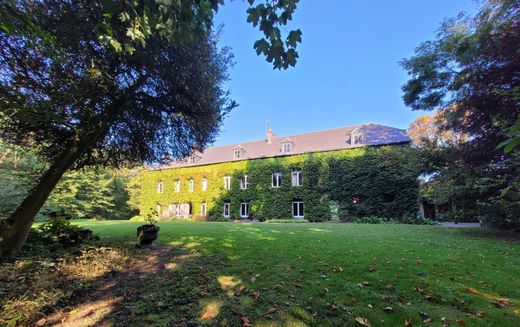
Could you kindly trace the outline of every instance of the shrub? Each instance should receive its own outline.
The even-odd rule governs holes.
[[[386,218],[374,216],[366,216],[364,217],[357,217],[352,220],[353,223],[364,224],[381,224],[390,222],[392,221]]]
[[[50,240],[61,243],[63,245],[77,245],[83,242],[92,238],[92,231],[88,229],[85,229],[75,225],[72,225],[69,220],[68,220],[63,217],[57,217],[52,219],[38,227],[37,231],[42,238]]]
[[[429,219],[417,218],[409,218],[402,221],[403,224],[422,225],[438,225],[438,222],[434,220]]]
[[[309,223],[309,221],[305,219],[269,219],[271,220],[266,220],[265,223]]]

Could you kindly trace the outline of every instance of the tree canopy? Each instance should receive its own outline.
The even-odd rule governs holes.
[[[50,165],[14,213],[6,220],[0,234],[0,254],[15,253],[24,242],[33,220],[64,173],[70,169],[92,165],[115,166],[162,162],[188,155],[212,142],[226,114],[237,105],[223,87],[233,57],[227,48],[219,49],[212,24],[214,15],[223,1],[212,0],[206,1],[185,0],[168,2],[151,0],[146,1],[80,0],[71,2],[55,0],[33,1],[12,1],[0,3],[0,138],[11,144],[33,146],[38,154]],[[296,8],[297,0],[255,1],[249,0],[248,20],[266,36],[254,44],[258,53],[263,53],[276,69],[286,68],[296,63],[296,46],[301,40],[301,31],[290,31],[285,38],[280,28],[286,25]]]
[[[403,101],[414,110],[437,110],[447,118],[443,128],[468,134],[470,138],[464,145],[461,153],[469,160],[484,162],[502,157],[502,152],[496,150],[497,145],[509,138],[504,131],[517,120],[520,109],[520,103],[515,95],[518,91],[520,76],[520,5],[518,1],[506,0],[488,1],[474,17],[462,15],[455,19],[445,20],[438,31],[438,35],[435,40],[422,43],[417,48],[414,57],[402,60],[402,65],[408,72],[411,78],[402,88],[404,92]]]
[[[518,95],[520,76],[520,5],[518,1],[496,0],[485,3],[474,17],[465,15],[443,21],[435,40],[425,42],[419,45],[414,56],[402,61],[402,65],[409,73],[411,79],[402,87],[404,103],[414,110],[435,110],[434,116],[419,117],[410,127],[410,132],[418,150],[420,169],[431,176],[422,193],[427,198],[436,204],[450,204],[458,216],[479,217],[487,223],[500,226],[515,227],[520,226],[520,158],[517,153],[505,153],[499,145],[505,146],[507,151],[513,149],[516,144],[514,138],[520,127],[519,122],[512,128],[520,113],[520,103]]]

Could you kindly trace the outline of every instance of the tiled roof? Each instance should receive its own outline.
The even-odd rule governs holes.
[[[163,169],[205,165],[210,164],[234,161],[275,157],[307,153],[328,151],[359,147],[369,145],[384,145],[391,144],[406,143],[410,141],[405,130],[374,124],[364,124],[327,130],[280,137],[275,138],[271,144],[264,140],[206,148],[202,153],[196,153],[196,160],[194,164],[190,160],[176,161],[168,165],[159,168]],[[363,136],[363,144],[350,144],[351,132],[361,132]],[[282,144],[286,142],[292,142],[291,153],[282,153]],[[234,149],[242,149],[240,158],[234,159]]]

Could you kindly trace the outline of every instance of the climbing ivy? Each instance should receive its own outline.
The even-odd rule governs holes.
[[[403,144],[394,146],[367,147],[318,153],[220,163],[209,165],[148,171],[143,177],[142,207],[141,214],[145,215],[154,210],[158,204],[165,210],[172,203],[190,203],[193,218],[201,218],[201,203],[207,203],[207,216],[211,219],[222,219],[224,203],[229,202],[231,206],[231,219],[240,219],[240,202],[250,202],[250,217],[260,220],[292,218],[292,201],[303,201],[305,206],[305,219],[312,221],[326,221],[331,219],[331,203],[339,206],[339,218],[347,218],[362,215],[376,215],[392,218],[400,218],[414,215],[417,211],[418,184],[416,171],[411,163],[412,159],[411,149]],[[303,175],[303,185],[298,187],[292,187],[292,173],[299,169]],[[282,173],[281,186],[277,188],[272,187],[272,174],[276,172]],[[240,188],[240,178],[247,174],[248,188],[244,190]],[[231,190],[224,190],[224,176],[231,176]],[[202,178],[208,179],[207,190],[202,192]],[[180,193],[175,191],[175,180],[181,181]],[[195,180],[194,191],[189,191],[189,179]],[[157,192],[157,183],[163,182],[162,194]]]

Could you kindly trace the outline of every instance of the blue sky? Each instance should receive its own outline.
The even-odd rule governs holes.
[[[254,42],[261,34],[246,21],[247,1],[227,1],[217,16],[216,23],[224,25],[221,44],[232,47],[236,63],[231,72],[231,79],[226,85],[240,106],[227,117],[214,145],[220,145],[261,139],[265,138],[265,120],[270,117],[272,127],[277,136],[281,136],[371,122],[405,129],[422,112],[413,112],[402,103],[400,86],[407,81],[407,75],[397,63],[403,58],[411,56],[415,47],[422,41],[433,39],[440,23],[444,18],[456,16],[459,12],[474,13],[478,4],[470,0],[302,0],[288,30],[299,27],[303,33],[303,42],[298,48],[300,57],[297,66],[284,71],[273,70],[271,64],[265,61],[263,56],[257,56],[253,48]]]

